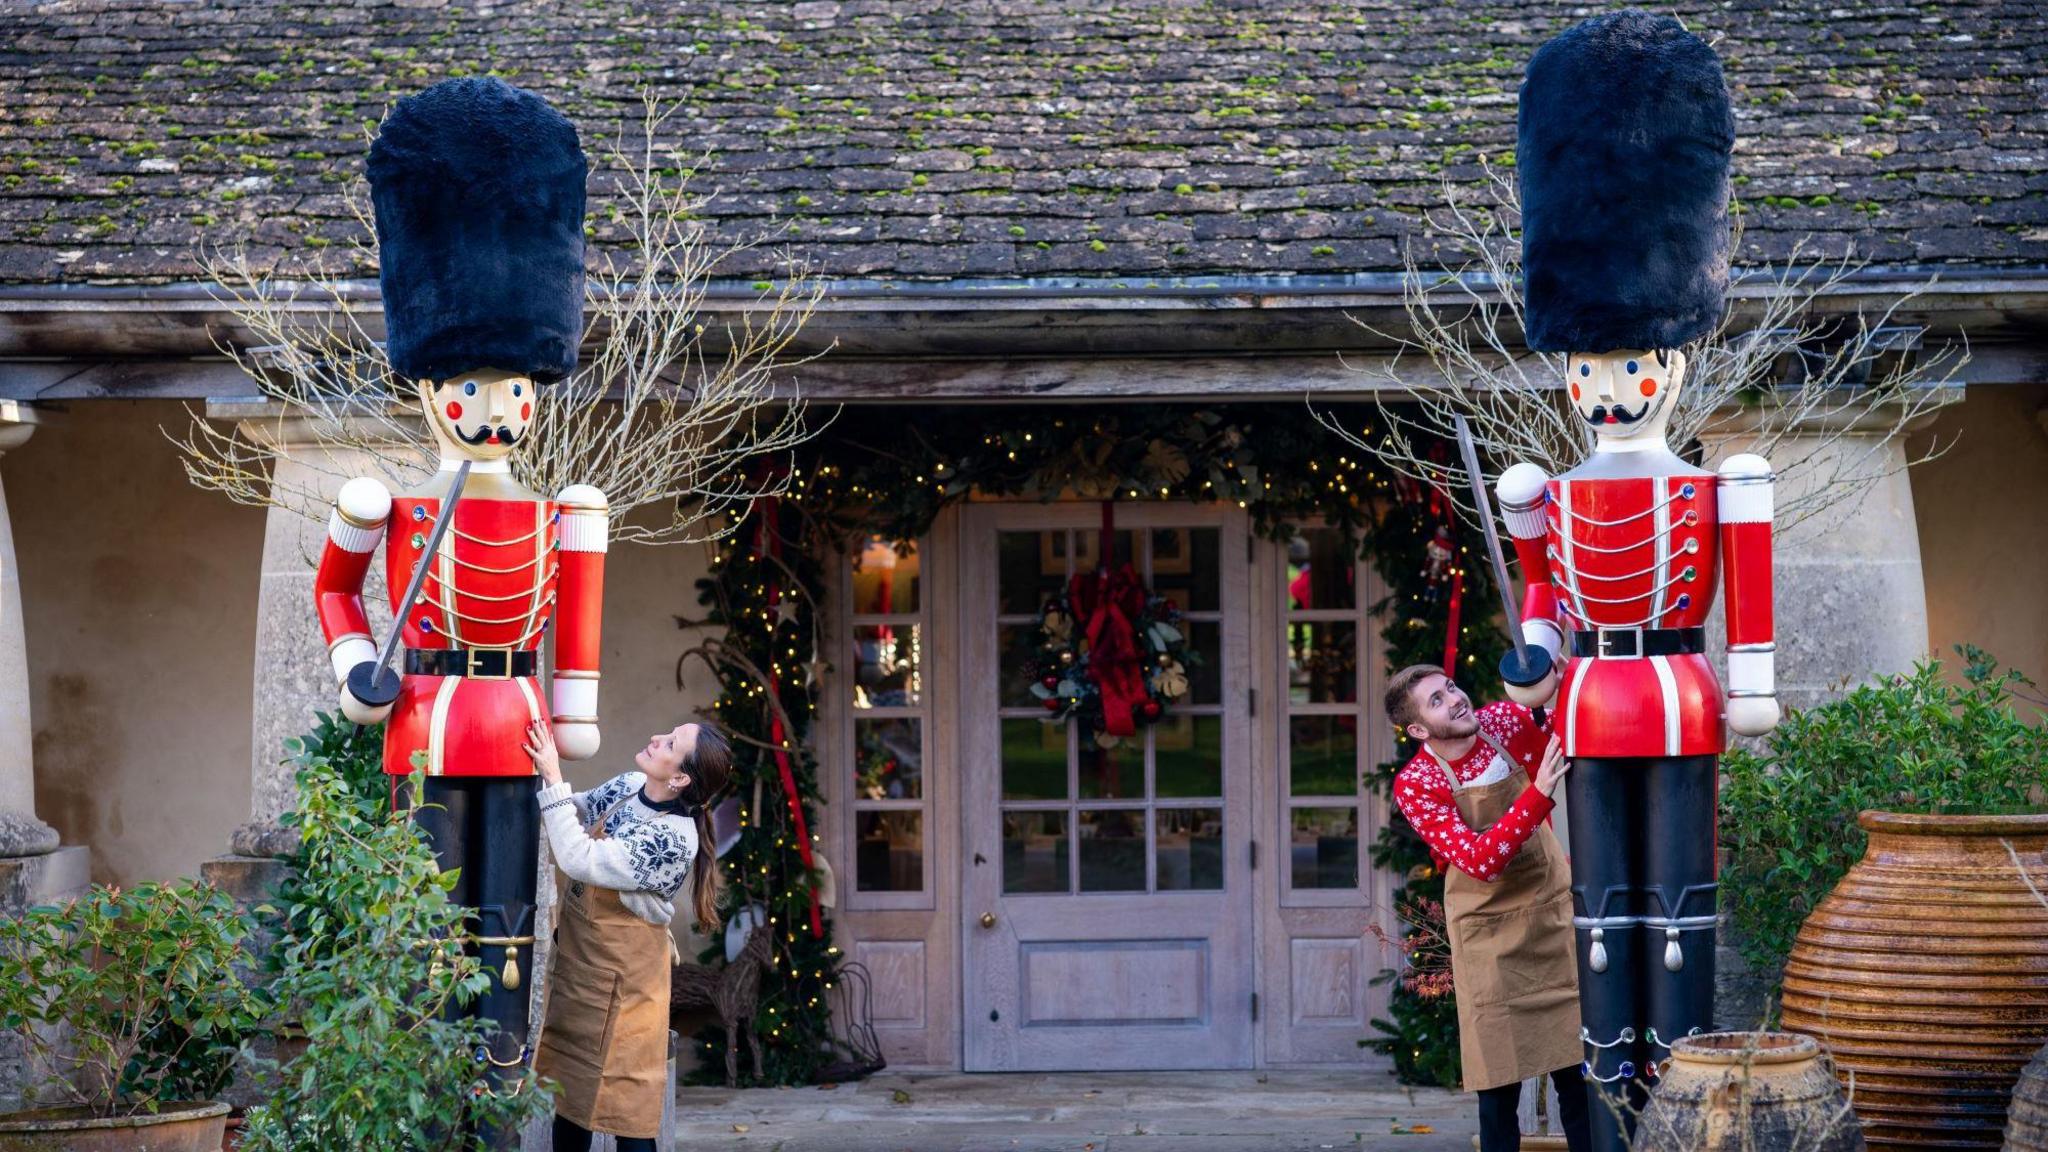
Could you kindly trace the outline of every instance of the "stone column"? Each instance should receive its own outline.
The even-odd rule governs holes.
[[[1918,536],[1903,436],[1890,436],[1897,422],[1892,412],[1814,420],[1781,437],[1768,453],[1774,472],[1780,526],[1774,535],[1774,599],[1777,687],[1786,709],[1811,707],[1873,678],[1909,670],[1928,652],[1927,610]],[[1756,422],[1740,418],[1725,422],[1706,443],[1706,467],[1715,468],[1731,454],[1757,450]],[[1818,491],[1830,480],[1856,479],[1861,487],[1836,490],[1833,502],[1793,524],[1785,523],[1792,505],[1805,498],[1829,499]],[[1709,650],[1722,651],[1721,606],[1717,603]]]
[[[276,857],[290,849],[278,820],[294,803],[293,769],[285,760],[285,740],[309,731],[318,712],[338,710],[337,692],[315,612],[312,582],[327,532],[326,514],[341,485],[354,476],[383,476],[385,471],[367,450],[337,447],[317,436],[310,418],[288,415],[275,403],[211,403],[208,417],[236,420],[238,436],[275,452],[272,489],[285,504],[268,509],[258,597],[252,708],[251,819],[232,834],[232,851],[239,857]],[[364,595],[374,633],[382,637],[390,622],[381,561],[373,564]],[[390,428],[365,422],[358,430],[368,444],[391,436]],[[393,449],[419,451],[416,440]]]
[[[1875,677],[1910,671],[1928,647],[1926,596],[1905,445],[1901,437],[1885,438],[1897,425],[1892,414],[1881,412],[1864,417],[1817,420],[1779,439],[1767,454],[1778,478],[1775,495],[1782,526],[1793,503],[1827,485],[1828,479],[1860,478],[1863,486],[1774,534],[1773,581],[1778,695],[1786,710],[1815,706]],[[1776,973],[1753,971],[1730,943],[1725,927],[1716,954],[1716,1024],[1731,1029],[1756,1028],[1764,1017],[1766,992],[1776,983]],[[1715,468],[1728,456],[1758,448],[1756,420],[1737,416],[1706,442],[1706,467]],[[1725,675],[1723,605],[1718,601],[1709,629],[1709,650]]]
[[[35,815],[30,686],[18,568],[4,493],[0,488],[0,915],[12,914],[29,905],[81,892],[88,884],[88,852],[83,847],[61,848],[58,833]],[[36,412],[13,401],[0,401],[0,455],[26,442],[40,423]]]

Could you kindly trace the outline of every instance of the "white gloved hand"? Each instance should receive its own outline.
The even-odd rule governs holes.
[[[556,720],[552,725],[555,742],[560,758],[569,761],[581,761],[593,757],[600,748],[600,736],[598,724],[579,721],[564,721]]]
[[[1551,708],[1554,704],[1561,678],[1558,664],[1553,662],[1551,669],[1544,679],[1532,685],[1519,686],[1504,683],[1505,692],[1512,701],[1527,708]]]
[[[357,699],[349,690],[345,682],[339,688],[339,705],[342,715],[351,722],[367,726],[383,722],[391,713],[393,706],[389,704],[374,708]]]
[[[1767,735],[1776,728],[1781,718],[1781,709],[1776,696],[1744,696],[1728,698],[1725,715],[1730,730],[1738,735],[1752,737]]]

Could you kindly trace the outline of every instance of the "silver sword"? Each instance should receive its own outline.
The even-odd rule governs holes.
[[[404,622],[420,594],[426,575],[455,514],[472,461],[465,459],[458,466],[440,512],[432,527],[419,564],[414,570],[404,594],[397,606],[391,628],[375,662],[364,675],[358,675],[366,666],[359,663],[347,676],[350,694],[368,707],[377,708],[395,702],[401,686],[400,678],[388,668],[401,638]]]
[[[1514,667],[1523,673],[1533,673],[1533,677],[1525,682],[1510,679],[1514,683],[1537,683],[1548,673],[1551,660],[1547,651],[1533,648],[1524,640],[1519,611],[1514,599],[1510,580],[1484,479],[1479,467],[1476,450],[1466,419],[1461,415],[1454,415],[1454,425],[1462,457],[1486,539],[1489,557],[1514,651]],[[1544,720],[1543,709],[1534,709],[1534,714],[1539,726]],[[1540,663],[1533,653],[1541,652]]]

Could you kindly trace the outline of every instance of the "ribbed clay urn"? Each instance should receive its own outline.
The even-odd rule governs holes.
[[[1812,1037],[1775,1032],[1731,1032],[1692,1036],[1678,1040],[1637,1125],[1634,1152],[1862,1152],[1865,1145],[1857,1118],[1849,1111],[1844,1091],[1821,1057],[1820,1046]]]
[[[2048,1039],[2048,910],[2027,883],[2048,890],[2048,814],[2005,816],[1916,815],[1864,812],[1858,822],[1870,834],[1866,853],[1802,925],[1786,967],[1781,1026],[1821,1039],[1847,1083],[1870,1149],[1940,1148],[1999,1149],[2005,1133],[2008,1099],[2023,1067]]]

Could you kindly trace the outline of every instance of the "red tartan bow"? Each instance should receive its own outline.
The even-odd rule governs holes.
[[[1076,573],[1070,583],[1069,596],[1088,643],[1088,674],[1102,698],[1104,731],[1114,736],[1130,736],[1136,733],[1135,713],[1148,699],[1134,624],[1145,603],[1146,594],[1132,566],[1126,563],[1114,569],[1103,568],[1091,573]]]

